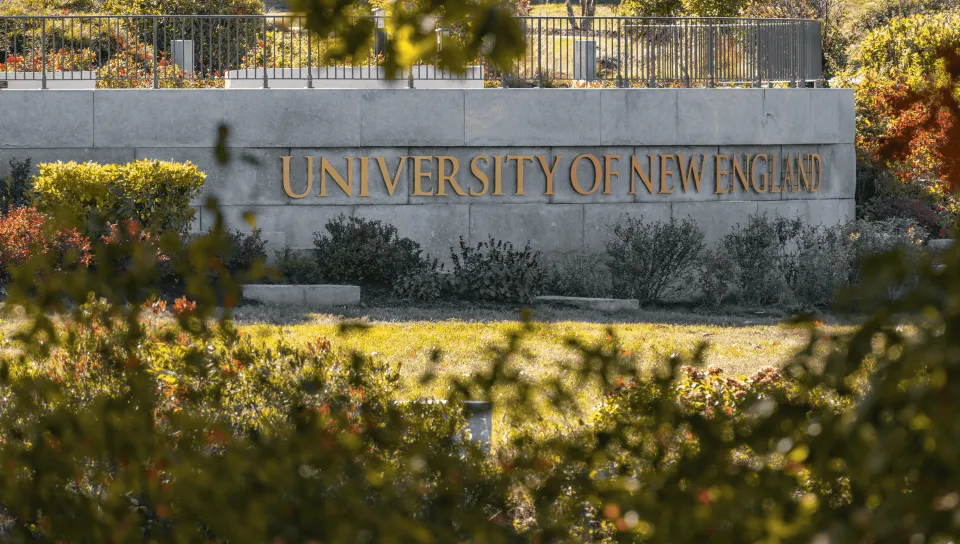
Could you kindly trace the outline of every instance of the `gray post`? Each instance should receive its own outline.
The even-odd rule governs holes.
[[[192,76],[194,72],[194,44],[193,40],[171,40],[171,48],[173,55],[173,62],[183,70],[184,74]]]
[[[41,36],[41,89],[43,90],[47,89],[46,45],[46,19],[41,19],[42,23]]]
[[[715,87],[715,55],[714,51],[715,47],[715,39],[714,35],[715,21],[708,24],[708,59],[707,57],[708,65],[708,71],[710,80],[709,83],[709,87]]]
[[[262,27],[264,39],[263,43],[264,43],[263,61],[262,65],[263,71],[263,88],[265,89],[269,88],[268,80],[267,67],[267,49],[268,45],[267,40],[267,20],[265,15],[263,19]]]
[[[158,59],[157,61],[158,53],[158,20],[155,16],[153,19],[153,44],[152,63],[153,85],[154,90],[159,88]]]
[[[574,80],[581,80],[592,81],[596,79],[596,40],[574,40],[573,60],[574,64]]]
[[[476,443],[486,452],[490,449],[492,438],[492,403],[485,401],[465,401],[464,404],[468,414],[468,429],[470,433],[472,441]]]
[[[385,20],[385,9],[380,8],[372,10],[375,24],[374,56],[377,57],[382,53],[386,43]]]

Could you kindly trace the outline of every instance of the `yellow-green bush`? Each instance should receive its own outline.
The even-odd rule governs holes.
[[[67,209],[80,221],[86,221],[88,225],[132,219],[153,233],[174,232],[185,233],[195,212],[190,207],[191,200],[198,195],[206,176],[191,162],[182,163],[148,160],[139,160],[126,164],[110,164],[63,162],[38,164],[39,174],[34,181],[34,189],[42,209]]]

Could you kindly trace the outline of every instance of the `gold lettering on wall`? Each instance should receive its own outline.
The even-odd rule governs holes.
[[[304,192],[300,194],[293,193],[290,176],[290,168],[291,156],[282,156],[281,158],[283,165],[283,187],[286,194],[290,197],[296,199],[300,199],[305,197],[312,191],[313,179],[313,166],[314,156],[309,156],[305,157],[307,162],[307,186]]]
[[[545,179],[544,196],[554,196],[562,154],[557,153],[550,162],[549,155],[478,155],[471,158],[469,169],[461,168],[460,158],[447,155],[400,156],[394,171],[383,156],[319,156],[319,196],[371,197],[371,159],[375,160],[388,196],[396,196],[402,176],[411,174],[412,195],[419,197],[505,196],[503,185],[503,164],[512,161],[516,168],[515,190],[509,196],[527,196],[527,167],[542,171]],[[622,175],[619,163],[628,157],[617,154],[596,155],[585,153],[575,156],[570,165],[569,181],[573,190],[580,195],[637,194],[638,179],[649,195],[671,195],[679,189],[684,193],[700,192],[710,154],[659,153],[646,155],[646,162],[639,155],[629,155],[629,184],[613,185]],[[781,158],[775,153],[719,153],[713,155],[715,179],[714,194],[724,194],[741,190],[747,193],[818,192],[823,182],[824,163],[819,153],[784,153]],[[283,191],[291,199],[303,199],[311,193],[316,172],[316,156],[303,156],[306,169],[306,189],[302,192],[296,192],[293,171],[300,168],[297,157],[281,156]],[[358,193],[354,194],[356,169],[360,169]],[[588,168],[592,168],[592,185],[587,178]],[[412,168],[408,168],[407,159],[413,160]],[[784,171],[782,180],[778,172],[781,166]],[[660,170],[654,173],[654,165]]]
[[[601,181],[601,165],[599,159],[592,155],[584,154],[576,157],[572,163],[570,173],[572,188],[578,193],[582,195],[588,195],[593,193],[600,187]],[[592,164],[594,168],[594,183],[589,191],[584,191],[579,182],[578,175],[578,166],[581,159],[587,158]]]

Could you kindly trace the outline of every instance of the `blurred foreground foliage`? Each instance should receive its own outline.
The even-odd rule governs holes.
[[[489,368],[452,385],[448,403],[396,403],[397,370],[320,338],[299,349],[286,344],[262,346],[237,332],[228,318],[240,278],[230,277],[216,257],[227,237],[221,221],[183,249],[175,237],[146,239],[119,231],[109,243],[93,243],[94,266],[59,273],[41,254],[13,271],[6,308],[26,313],[31,323],[1,357],[0,502],[6,541],[434,542],[731,541],[954,541],[960,529],[960,248],[940,256],[946,268],[899,253],[868,262],[861,290],[841,297],[840,304],[868,313],[861,327],[849,335],[825,335],[809,322],[810,344],[785,367],[740,380],[675,357],[649,371],[611,337],[600,345],[571,344],[581,356],[565,369],[579,387],[603,387],[604,404],[584,411],[568,379],[533,383],[518,369],[524,331],[491,348]],[[554,432],[495,429],[504,436],[489,455],[465,439],[464,415],[455,406],[463,398],[495,398],[520,418],[535,419],[559,413],[573,423]],[[153,297],[160,283],[155,259],[162,254],[196,272],[188,280],[187,296],[169,305]],[[888,285],[914,285],[900,298],[890,299]]]

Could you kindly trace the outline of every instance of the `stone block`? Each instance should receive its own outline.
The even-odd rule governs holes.
[[[459,146],[464,144],[464,99],[462,90],[436,90],[399,89],[395,90],[368,90],[351,92],[361,95],[360,122],[361,146]]]
[[[636,202],[654,202],[663,203],[685,201],[715,201],[719,199],[715,192],[716,178],[715,167],[716,161],[715,156],[718,150],[717,146],[681,146],[677,147],[638,147],[633,150],[640,166],[648,175],[654,192],[650,193],[639,174],[635,176]],[[633,173],[631,164],[628,160],[622,170],[628,174],[624,179],[628,187]],[[690,169],[694,167],[700,176],[700,191],[696,188],[695,175]],[[683,170],[687,177],[686,191],[684,187],[680,164],[681,159],[682,154]],[[661,172],[666,166],[665,175],[661,177]]]
[[[634,151],[632,147],[580,147],[576,148],[552,148],[552,156],[558,160],[554,177],[554,194],[549,200],[554,203],[571,203],[575,204],[598,203],[625,203],[635,201],[636,196],[630,193],[631,157]],[[576,162],[576,169],[572,168]]]
[[[560,296],[539,296],[534,298],[534,304],[547,304],[571,307],[604,312],[618,312],[639,311],[640,307],[639,299],[616,299]]]
[[[38,172],[37,165],[42,163],[57,162],[84,162],[91,161],[103,164],[123,164],[133,161],[135,157],[135,152],[133,148],[36,148],[24,149],[0,148],[0,179],[10,174],[10,160],[15,159],[19,161],[30,159],[33,175]]]
[[[761,141],[765,144],[789,144],[810,141],[812,120],[811,115],[811,90],[804,88],[794,88],[790,89],[763,89],[763,115],[761,119],[760,130]]]
[[[202,205],[208,197],[216,197],[221,205],[250,205],[287,204],[290,199],[285,195],[282,185],[282,168],[279,156],[289,154],[287,149],[260,149],[252,148],[242,149],[230,148],[231,160],[222,166],[216,159],[214,148],[142,147],[135,150],[136,158],[180,162],[188,161],[196,165],[207,176],[200,196],[195,200],[195,204]]]
[[[939,253],[943,252],[949,249],[954,245],[955,241],[952,239],[932,239],[927,242],[927,247],[932,251]]]
[[[244,298],[268,304],[289,305],[329,306],[359,305],[361,292],[359,286],[345,285],[281,285],[251,284],[242,286],[242,293]]]
[[[760,131],[763,108],[763,89],[684,89],[678,93],[678,143],[688,145],[738,145],[763,143]]]
[[[830,227],[847,223],[855,219],[855,199],[822,199],[809,201],[809,206],[810,212],[809,221],[811,225],[821,225],[826,227]]]
[[[349,90],[325,90],[321,92],[308,89],[253,89],[224,91],[223,110],[231,131],[228,145],[242,147],[318,147],[327,146],[348,147],[361,145],[360,130],[361,98],[358,92]]]
[[[451,247],[459,247],[459,237],[469,240],[470,207],[467,205],[453,204],[414,205],[400,206],[387,205],[379,206],[355,206],[353,212],[354,216],[383,221],[396,227],[400,237],[409,237],[420,244],[425,254],[445,262],[449,260]]]
[[[285,202],[294,205],[353,205],[408,204],[409,183],[413,160],[402,158],[409,155],[407,148],[368,148],[294,148],[290,150],[291,160],[291,189],[297,194],[302,194],[307,190],[306,156],[313,156],[313,185],[307,196],[297,199],[291,198],[284,192],[282,184],[282,161],[275,157],[276,166],[273,171],[276,183]],[[322,158],[326,158],[346,183],[351,185],[351,197],[340,187],[332,175],[322,175]],[[361,157],[366,157],[367,192],[370,196],[359,196],[362,190]],[[377,157],[381,157],[388,172],[385,178]],[[387,184],[396,183],[391,195]],[[325,189],[326,196],[320,197],[321,188]],[[347,157],[351,157],[349,171],[347,167]]]
[[[774,154],[779,160],[782,155],[782,146],[728,146],[720,147],[719,154],[728,156],[721,160],[721,171],[726,170],[726,174],[721,173],[720,178],[721,189],[728,192],[718,195],[720,201],[773,201],[782,199],[782,192],[771,192],[774,170]],[[745,191],[739,172],[743,172],[746,177],[749,191]],[[733,162],[735,156],[742,170],[735,171]],[[714,190],[716,186],[715,179],[711,179],[711,186]],[[764,155],[758,159],[757,155]],[[778,168],[777,175],[781,173]]]
[[[249,232],[258,227],[265,232],[284,233],[283,243],[295,249],[308,249],[313,247],[314,235],[317,231],[326,233],[325,224],[340,215],[350,216],[354,213],[352,206],[300,206],[264,205],[260,206],[221,206],[226,229]],[[201,229],[206,230],[212,229],[214,218],[212,213],[205,209],[201,213]],[[255,225],[251,227],[243,218],[244,212],[254,213]]]
[[[615,224],[626,218],[641,219],[645,222],[670,221],[671,217],[671,206],[666,203],[632,203],[628,204],[590,204],[584,205],[584,223],[583,227],[584,251],[588,253],[603,253],[606,249],[606,242],[613,239],[612,229]]]
[[[689,217],[696,221],[700,227],[704,231],[705,241],[708,245],[713,245],[734,229],[738,225],[746,225],[748,218],[758,213],[758,202],[718,202],[678,202],[672,204],[672,219],[679,220]]]
[[[852,89],[809,89],[811,100],[811,114],[812,124],[809,142],[823,144],[846,143],[853,143],[855,130],[853,94]],[[794,143],[799,140],[795,139],[793,141],[784,143]]]
[[[523,248],[529,241],[533,249],[538,250],[551,257],[558,257],[581,252],[583,248],[583,205],[565,204],[511,204],[495,205],[474,204],[470,206],[470,243],[475,244],[493,238],[510,242],[518,249]]]
[[[600,102],[603,91],[594,89],[514,89],[488,90],[464,90],[465,117],[465,143],[469,146],[575,146],[600,145]]]
[[[758,214],[765,215],[771,220],[780,217],[784,219],[792,220],[797,218],[802,219],[805,223],[809,223],[811,205],[812,207],[814,201],[804,200],[791,200],[787,201],[762,201],[758,203]]]
[[[601,94],[600,106],[601,132],[601,145],[677,145],[677,119],[678,89],[605,89]]]
[[[214,147],[217,141],[217,130],[221,121],[235,126],[237,121],[257,112],[225,109],[225,91],[210,89],[113,90],[103,89],[95,91],[92,108],[93,118],[94,146],[99,147]]]
[[[94,148],[94,117],[93,113],[94,91],[64,90],[48,90],[40,92],[28,90],[8,90],[0,91],[0,124],[0,148]]]
[[[409,183],[410,203],[415,204],[427,204],[450,203],[460,204],[481,203],[525,203],[548,202],[550,197],[546,193],[546,176],[537,156],[542,156],[549,166],[554,165],[550,148],[484,148],[461,147],[457,148],[410,148],[409,156],[434,157],[430,160],[421,160],[420,167],[422,175],[419,188],[421,193],[429,193],[434,196],[418,196],[413,182]],[[454,178],[460,188],[467,196],[458,195],[449,183],[444,184],[444,196],[438,196],[438,173],[441,163],[437,156],[448,156],[456,161],[457,174]],[[518,165],[523,162],[523,195],[518,195]],[[443,172],[449,176],[454,169],[454,162],[444,158]],[[496,188],[496,172],[500,170],[500,195],[494,195]],[[487,185],[473,173],[474,167],[486,176]],[[559,180],[560,174],[556,173],[554,180],[555,185]],[[412,171],[415,164],[411,159],[409,165]],[[474,161],[478,157],[486,157]],[[413,181],[413,171],[410,175]],[[483,193],[477,196],[473,193]]]
[[[783,191],[782,198],[786,200],[791,199],[834,199],[853,198],[856,190],[856,153],[853,144],[826,144],[822,145],[783,145],[779,166],[779,177],[781,181],[779,185],[783,186],[789,176],[785,158],[789,155],[793,161],[793,172],[799,191]],[[822,177],[817,192],[809,192],[805,186],[796,161],[798,154],[804,161],[805,171],[816,170],[816,166],[811,166],[807,157],[810,153],[818,153],[822,167]]]

